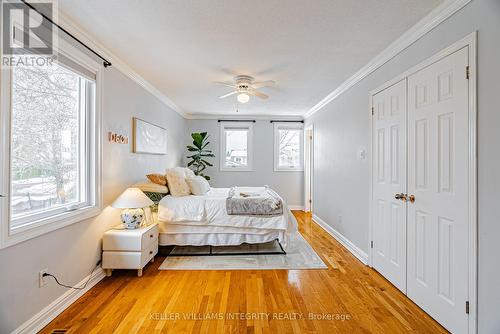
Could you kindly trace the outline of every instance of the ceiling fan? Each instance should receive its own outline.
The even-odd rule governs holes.
[[[246,75],[239,75],[234,78],[234,83],[219,82],[215,82],[215,84],[226,86],[235,89],[232,92],[219,96],[219,99],[223,99],[233,95],[238,94],[237,97],[238,102],[243,103],[247,103],[252,95],[266,100],[269,96],[257,90],[259,88],[266,87],[270,87],[274,86],[275,82],[271,80],[267,81],[255,82],[253,77]]]

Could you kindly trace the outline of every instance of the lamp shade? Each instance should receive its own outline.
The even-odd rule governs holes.
[[[138,188],[128,188],[113,202],[112,207],[117,208],[126,209],[139,208],[143,208],[154,204],[154,202],[150,199]]]

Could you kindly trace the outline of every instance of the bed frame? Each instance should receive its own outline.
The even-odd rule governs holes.
[[[213,246],[208,244],[209,248],[209,252],[207,253],[181,253],[171,254],[175,247],[173,247],[171,251],[166,256],[202,256],[220,256],[243,255],[286,255],[286,252],[281,244],[278,239],[275,239],[275,242],[278,243],[279,247],[280,247],[280,251],[257,252],[239,252],[217,253],[213,253]],[[201,247],[207,247],[205,246],[198,246]]]

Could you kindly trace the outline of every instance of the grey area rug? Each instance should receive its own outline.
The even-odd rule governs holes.
[[[326,269],[327,267],[318,255],[301,235],[297,233],[290,238],[288,247],[286,249],[287,255],[261,255],[257,254],[247,255],[227,255],[197,256],[196,254],[205,253],[209,252],[208,247],[176,246],[172,252],[164,261],[159,268],[159,270],[260,270],[283,269],[293,270],[294,269]],[[244,244],[240,246],[222,247],[212,247],[213,254],[220,252],[226,253],[233,252],[237,253],[244,252],[265,252],[280,251],[279,245],[275,242],[255,245]],[[175,256],[176,251],[179,254],[189,253],[195,256]]]

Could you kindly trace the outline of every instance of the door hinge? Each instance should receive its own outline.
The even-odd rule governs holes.
[[[469,314],[469,301],[466,301],[465,306],[466,315],[467,314]]]
[[[371,240],[371,248],[373,248],[374,244],[373,240],[372,242]]]
[[[466,66],[466,79],[469,79],[470,77],[470,66]]]
[[[375,111],[374,112],[374,107],[372,107],[371,110],[372,117],[374,115]]]
[[[309,203],[312,203],[312,201],[313,200],[309,199]]]

